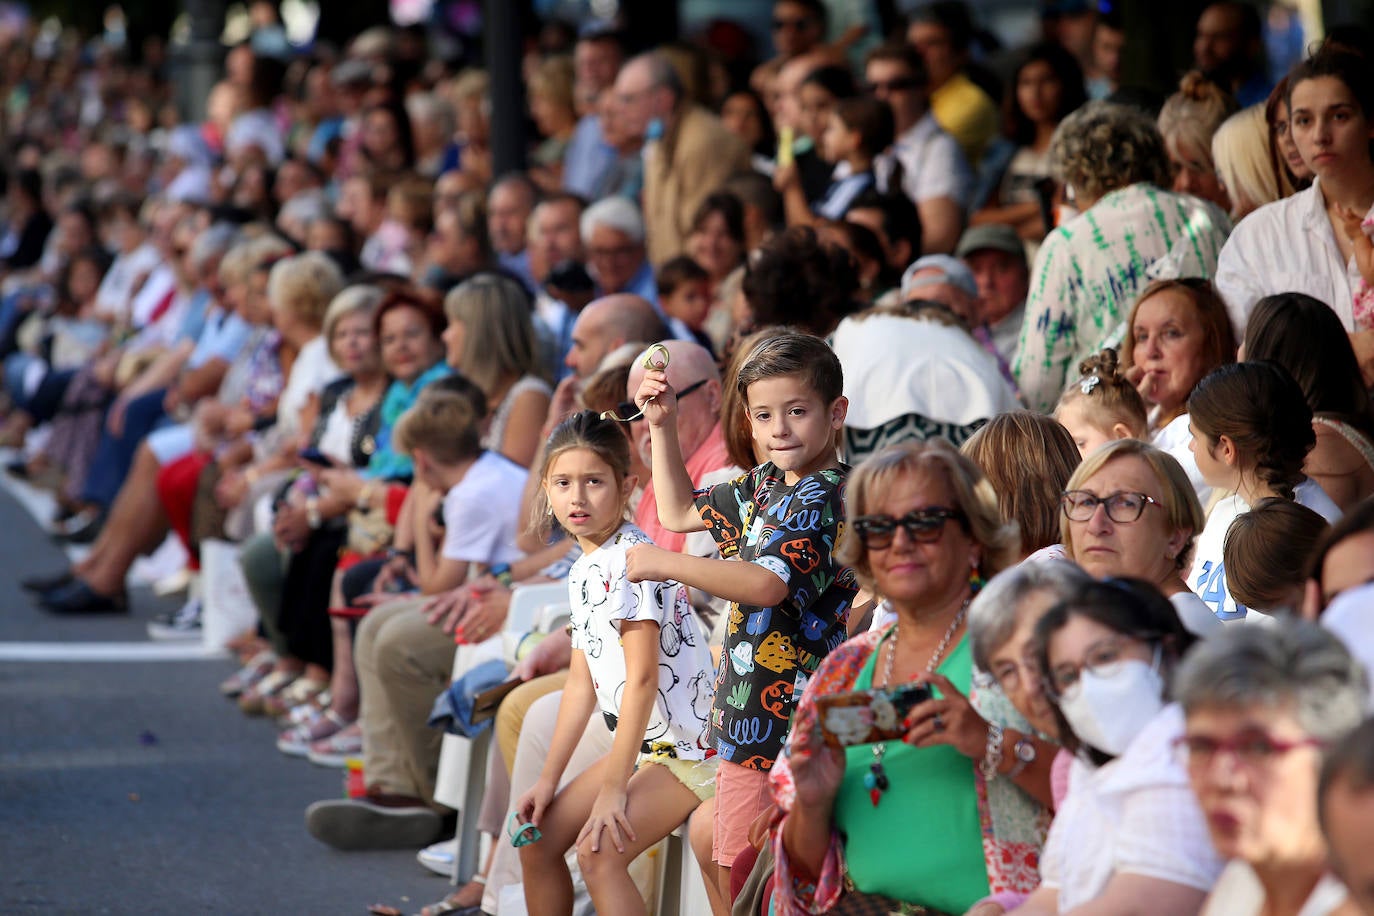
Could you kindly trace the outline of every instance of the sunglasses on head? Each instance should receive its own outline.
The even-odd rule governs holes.
[[[627,401],[616,404],[615,413],[618,418],[622,417],[627,418],[633,417],[637,420],[640,413],[639,407],[634,402]],[[676,399],[680,401],[704,386],[709,379],[702,379],[684,388],[676,393]],[[628,418],[625,422],[631,422]]]

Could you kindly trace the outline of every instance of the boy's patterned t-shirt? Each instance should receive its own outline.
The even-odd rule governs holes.
[[[770,570],[788,584],[788,598],[773,608],[732,604],[726,627],[725,645],[717,675],[710,734],[721,759],[754,769],[770,770],[786,739],[793,707],[824,656],[847,638],[846,621],[857,587],[853,571],[834,560],[833,553],[844,524],[843,486],[849,468],[842,466],[814,473],[788,487],[782,471],[768,462],[738,478],[696,493],[696,505],[725,558],[737,558]]]

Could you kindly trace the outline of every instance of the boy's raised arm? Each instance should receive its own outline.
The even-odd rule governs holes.
[[[662,370],[650,369],[635,396],[635,403],[643,412],[645,420],[650,424],[652,451],[652,470],[659,520],[669,530],[685,533],[705,530],[706,526],[694,503],[694,485],[687,471],[678,436],[676,421],[677,412],[676,395]]]

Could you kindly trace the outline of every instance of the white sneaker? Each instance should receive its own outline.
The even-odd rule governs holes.
[[[147,631],[151,639],[161,641],[199,641],[202,637],[202,627],[201,623],[202,609],[201,600],[197,597],[192,597],[176,611],[148,622]]]
[[[417,860],[422,866],[443,877],[452,877],[456,859],[457,845],[457,838],[437,842],[417,852]]]

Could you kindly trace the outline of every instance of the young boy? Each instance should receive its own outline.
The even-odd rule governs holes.
[[[479,418],[470,399],[450,390],[427,388],[397,423],[394,435],[398,448],[412,455],[416,488],[410,517],[415,528],[415,585],[426,595],[454,589],[466,581],[471,562],[485,567],[516,562],[522,555],[515,545],[519,524],[520,497],[526,481],[526,471],[498,453],[481,449]],[[432,531],[433,511],[442,498],[443,540]]]
[[[710,277],[706,270],[689,256],[680,256],[669,260],[660,267],[656,276],[656,281],[661,307],[670,318],[678,320],[691,332],[697,343],[712,351],[711,339],[703,332],[704,324],[711,307]]]
[[[710,530],[720,546],[722,561],[677,554],[647,545],[632,547],[627,560],[631,579],[673,578],[731,601],[711,718],[710,738],[722,761],[718,771],[712,860],[718,864],[717,883],[728,896],[730,866],[746,844],[750,823],[769,806],[768,772],[785,743],[794,704],[823,657],[846,638],[847,614],[857,589],[853,572],[831,556],[844,522],[843,483],[848,469],[835,458],[835,434],[842,428],[847,409],[839,361],[823,340],[787,331],[759,343],[741,366],[736,394],[745,399],[755,448],[769,459],[741,478],[694,493],[681,456],[675,423],[676,397],[662,370],[649,370],[635,397],[650,426],[654,477],[661,523],[675,532]]]

